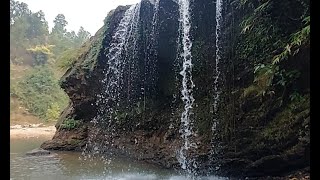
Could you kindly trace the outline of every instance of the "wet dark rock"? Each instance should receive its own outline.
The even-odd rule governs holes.
[[[258,96],[256,92],[245,96],[244,92],[253,84],[255,63],[248,58],[240,56],[241,52],[236,51],[241,47],[249,44],[241,33],[240,23],[250,10],[236,8],[238,1],[228,0],[225,4],[223,13],[225,17],[223,27],[224,54],[221,63],[221,79],[220,83],[221,95],[218,114],[220,123],[217,131],[218,137],[215,142],[211,142],[212,136],[211,130],[213,117],[213,88],[215,72],[215,2],[204,0],[191,0],[192,16],[191,37],[193,41],[193,80],[196,86],[194,92],[195,104],[193,108],[193,128],[198,135],[194,139],[198,146],[196,150],[190,150],[189,155],[197,159],[199,172],[205,174],[211,169],[215,174],[245,178],[259,179],[259,177],[273,178],[267,176],[285,176],[290,173],[310,166],[310,106],[308,61],[310,48],[302,48],[296,58],[290,59],[290,63],[282,66],[298,68],[302,73],[298,83],[286,88],[286,91],[278,87],[263,96]],[[147,77],[148,91],[145,97],[141,97],[140,84],[139,79],[144,79],[144,65],[145,51],[151,28],[151,20],[153,16],[153,5],[147,0],[143,0],[141,6],[141,18],[139,23],[138,54],[137,83],[130,87],[136,91],[132,94],[135,104],[119,110],[118,119],[111,124],[114,134],[106,127],[93,127],[90,122],[96,116],[98,109],[96,104],[97,96],[103,89],[101,82],[105,75],[103,70],[107,68],[107,60],[106,55],[113,35],[125,11],[130,6],[121,6],[111,12],[105,20],[105,25],[83,47],[83,54],[79,56],[74,66],[67,71],[61,80],[61,86],[69,96],[71,102],[61,115],[56,127],[57,131],[53,139],[42,144],[41,148],[51,150],[59,150],[82,151],[91,133],[99,132],[95,142],[108,142],[102,151],[114,155],[128,157],[156,164],[166,168],[181,169],[176,157],[178,151],[182,144],[179,128],[183,104],[180,98],[181,80],[179,73],[181,69],[181,62],[177,60],[177,43],[179,22],[178,5],[176,0],[160,0],[158,31],[157,37],[158,43],[154,79]],[[61,124],[68,119],[73,119],[82,125],[73,129],[62,129]],[[293,91],[299,91],[302,97],[300,101],[291,101],[289,97]],[[214,158],[209,153],[214,143],[221,143]],[[121,93],[122,103],[127,106],[126,94]],[[265,63],[271,60],[265,57],[260,57]],[[124,89],[128,89],[130,85],[123,85]],[[303,176],[307,176],[308,171],[304,171]],[[141,106],[146,102],[144,110]],[[282,34],[290,36],[288,32]],[[280,3],[285,1],[276,1]]]

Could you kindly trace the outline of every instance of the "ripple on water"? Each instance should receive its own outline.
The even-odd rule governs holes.
[[[187,176],[181,175],[173,171],[165,169],[162,169],[152,165],[136,161],[131,160],[127,158],[109,158],[112,160],[107,165],[99,158],[92,161],[80,160],[81,153],[71,152],[56,152],[50,155],[38,156],[28,156],[24,153],[39,147],[41,143],[48,139],[41,141],[38,139],[28,139],[28,141],[24,140],[18,141],[10,141],[10,179],[15,180],[27,179],[34,180],[61,180],[59,179],[78,180],[80,179],[85,180],[187,180],[191,179],[198,180],[223,180],[227,178],[218,178],[213,176],[207,177],[188,178]]]

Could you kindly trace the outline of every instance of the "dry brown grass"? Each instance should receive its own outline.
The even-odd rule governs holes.
[[[21,104],[18,99],[14,97],[10,97],[10,126],[19,124],[21,125],[34,124],[43,122],[40,119],[33,115],[27,112],[27,110]]]
[[[31,68],[30,66],[20,65],[18,65],[10,63],[10,79],[11,81],[15,81],[22,78]]]
[[[27,110],[21,103],[18,99],[14,97],[10,97],[10,126],[17,125],[22,125],[37,124],[42,123],[47,126],[49,125],[53,125],[56,123],[54,122],[46,122],[31,114],[27,111]]]

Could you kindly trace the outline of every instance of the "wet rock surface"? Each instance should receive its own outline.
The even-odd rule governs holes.
[[[216,169],[215,174],[245,178],[262,177],[266,179],[278,178],[283,179],[309,179],[308,170],[299,171],[310,166],[310,113],[309,106],[310,98],[307,90],[302,96],[304,100],[298,102],[292,102],[287,98],[282,99],[283,93],[270,94],[260,97],[252,95],[244,96],[244,90],[253,83],[254,77],[253,63],[233,55],[235,47],[241,44],[239,25],[245,13],[237,9],[228,1],[225,6],[225,31],[226,57],[221,68],[223,81],[221,87],[221,107],[219,113],[221,117],[219,132],[220,150],[214,157],[210,156],[212,132],[212,88],[213,80],[215,27],[207,28],[206,23],[215,21],[211,9],[200,10],[207,6],[215,9],[214,2],[203,1],[192,1],[193,15],[193,21],[197,22],[192,28],[193,48],[195,63],[193,76],[196,87],[194,91],[195,102],[194,113],[197,150],[190,152],[190,156],[195,157],[199,163],[198,169],[204,173],[209,169]],[[118,119],[111,125],[112,129],[95,127],[90,124],[97,112],[96,99],[102,88],[101,81],[104,77],[104,70],[107,66],[105,54],[110,44],[114,32],[128,6],[121,6],[108,15],[107,22],[90,41],[86,53],[79,57],[74,67],[68,70],[62,79],[62,86],[69,96],[71,103],[61,115],[56,127],[57,131],[53,139],[42,144],[42,148],[50,150],[64,150],[81,151],[85,147],[90,135],[95,132],[101,133],[95,140],[99,142],[108,142],[103,151],[120,156],[126,156],[160,165],[166,168],[172,168],[181,169],[177,159],[177,152],[182,144],[179,130],[182,107],[180,97],[179,74],[180,67],[175,60],[177,49],[176,45],[178,24],[178,6],[176,1],[167,1],[161,0],[159,15],[159,44],[156,68],[158,74],[155,91],[144,97],[146,101],[137,102],[135,106],[119,111]],[[152,16],[152,5],[147,1],[143,1],[142,6],[144,13],[142,17],[139,44],[143,45],[146,34],[151,27],[149,21]],[[60,124],[71,118],[80,123],[79,127],[68,129],[61,128]],[[140,60],[144,58],[143,47],[138,52]],[[303,54],[310,51],[307,47],[299,52]],[[147,101],[144,111],[140,105]],[[291,176],[286,174],[293,172],[299,173]],[[143,73],[139,72],[138,78]],[[142,62],[138,65],[143,67]],[[110,134],[111,130],[115,133]]]
[[[27,156],[40,156],[47,155],[51,154],[51,152],[47,150],[45,150],[41,148],[35,148],[37,149],[33,149],[33,150],[26,153]]]

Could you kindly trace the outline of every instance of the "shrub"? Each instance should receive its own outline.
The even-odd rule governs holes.
[[[72,118],[66,118],[60,126],[60,128],[70,130],[75,128],[79,126],[80,125],[80,121],[75,120]]]
[[[46,119],[49,121],[57,120],[59,117],[61,110],[61,109],[58,103],[53,103],[47,111],[46,114]]]
[[[33,69],[25,75],[22,79],[17,82],[16,86],[12,89],[14,94],[19,98],[28,110],[31,113],[45,120],[51,120],[58,117],[58,115],[68,103],[68,99],[67,96],[59,86],[58,81],[54,76],[54,74],[52,70],[46,66],[38,66]]]

